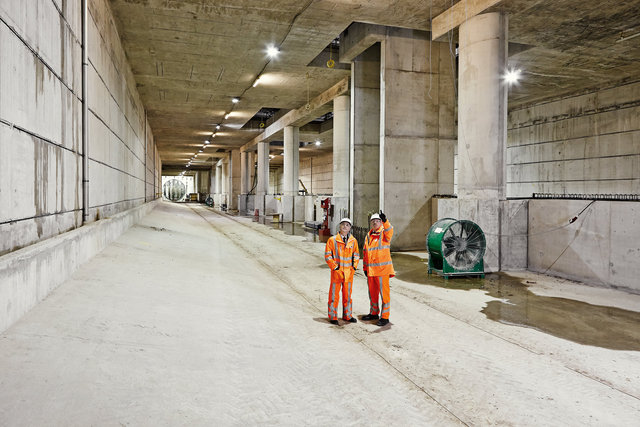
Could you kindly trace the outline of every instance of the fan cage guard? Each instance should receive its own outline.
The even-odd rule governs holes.
[[[472,221],[449,218],[444,218],[433,224],[427,235],[427,247],[429,254],[429,275],[433,270],[448,278],[449,275],[479,275],[484,278],[483,259],[486,247],[486,242],[484,234],[479,226]]]

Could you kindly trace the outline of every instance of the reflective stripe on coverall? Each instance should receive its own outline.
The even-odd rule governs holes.
[[[346,244],[339,233],[328,240],[325,249],[325,260],[331,269],[331,279],[328,302],[328,316],[330,320],[337,320],[338,310],[338,305],[340,298],[340,293],[342,289],[343,314],[343,319],[347,320],[352,317],[352,301],[351,297],[354,272],[358,265],[360,257],[358,246],[356,239],[350,235]]]
[[[395,272],[392,263],[390,251],[390,244],[393,234],[393,228],[387,219],[381,227],[376,230],[370,230],[366,237],[363,249],[363,270],[367,272],[370,303],[370,313],[375,315],[380,314],[381,318],[388,319],[390,311],[390,297],[389,278],[395,276]],[[382,311],[378,304],[380,296],[382,300]]]

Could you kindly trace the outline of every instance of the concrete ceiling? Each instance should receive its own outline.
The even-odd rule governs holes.
[[[299,108],[350,74],[348,67],[327,68],[325,64],[330,55],[337,61],[337,49],[326,49],[353,21],[425,30],[430,28],[430,17],[435,17],[458,1],[446,0],[279,0],[265,1],[243,0],[111,0],[111,5],[156,141],[164,165],[182,166],[186,164],[219,123],[223,126],[200,159],[210,166],[212,157],[221,156],[225,150],[240,147],[262,132],[258,122],[248,122],[262,108],[280,109],[276,118],[291,110]],[[502,10],[509,13],[510,65],[523,71],[523,81],[509,91],[509,107],[513,108],[620,82],[640,79],[640,36],[632,37],[640,32],[640,1],[553,0],[503,0],[489,10]],[[270,60],[264,51],[269,44],[279,46],[281,52],[277,59]],[[325,128],[321,138],[325,143],[317,148],[325,153],[331,142]],[[256,88],[252,85],[259,75],[263,76]],[[232,104],[232,97],[240,97],[240,103]],[[455,42],[455,31],[448,36]]]

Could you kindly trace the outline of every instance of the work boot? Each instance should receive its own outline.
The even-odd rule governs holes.
[[[362,317],[362,320],[368,321],[371,320],[377,320],[379,318],[377,314],[367,314]]]
[[[357,321],[357,319],[353,317],[352,317],[348,319],[345,319],[345,321],[352,323],[356,323]]]
[[[329,322],[334,325],[339,325],[339,323],[337,319],[330,319]]]
[[[382,318],[377,322],[377,326],[384,326],[388,324],[389,323],[389,319],[386,319]]]

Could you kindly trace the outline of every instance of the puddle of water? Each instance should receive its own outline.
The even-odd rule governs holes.
[[[481,289],[491,296],[505,301],[491,301],[481,310],[489,319],[506,324],[529,327],[551,335],[578,343],[616,350],[625,350],[640,351],[640,313],[613,307],[595,305],[570,299],[535,295],[522,280],[504,273],[488,274],[485,279],[466,277],[453,277],[447,280],[435,274],[428,275],[428,262],[426,258],[404,254],[393,254],[393,262],[397,277],[403,281],[460,290]]]
[[[305,241],[317,243],[319,242],[326,243],[330,236],[319,235],[317,230],[306,228],[302,223],[291,223],[273,222],[270,216],[262,216],[258,217],[253,217],[253,221],[269,226],[275,229],[283,231],[285,234],[305,237]]]

